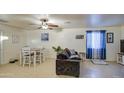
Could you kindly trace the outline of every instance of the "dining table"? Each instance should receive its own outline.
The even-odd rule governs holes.
[[[31,52],[30,56],[31,55],[32,62],[35,68],[37,62],[38,60],[40,64],[41,63],[43,62],[43,51],[42,50],[44,49],[38,48],[30,48],[30,54]],[[22,52],[20,52],[20,65],[23,64],[22,59],[23,59],[22,56]],[[39,57],[39,59],[36,58]]]

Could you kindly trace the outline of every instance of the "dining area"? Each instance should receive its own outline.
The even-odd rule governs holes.
[[[30,67],[29,68],[33,66],[35,68],[37,64],[42,64],[45,60],[44,52],[45,48],[32,48],[28,46],[24,46],[26,47],[21,48],[20,53],[20,59],[19,63],[20,61],[20,66],[24,67],[26,66]]]

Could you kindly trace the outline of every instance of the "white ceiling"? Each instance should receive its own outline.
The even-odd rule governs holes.
[[[105,26],[109,26],[122,25],[124,24],[124,15],[122,14],[49,14],[48,16],[49,22],[59,25],[63,28],[71,28],[88,27]],[[31,30],[35,29],[41,24],[40,19],[41,19],[43,15],[41,14],[0,14],[0,20],[4,20],[9,22],[0,22],[0,24],[4,24],[17,27],[24,29],[33,29]],[[34,24],[39,24],[37,25],[32,25]]]

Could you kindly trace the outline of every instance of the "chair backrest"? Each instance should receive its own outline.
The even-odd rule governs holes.
[[[30,56],[31,54],[31,48],[29,47],[23,47],[21,51],[22,51],[22,56]]]

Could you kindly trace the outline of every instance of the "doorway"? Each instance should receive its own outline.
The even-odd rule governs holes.
[[[96,30],[98,31],[94,30],[96,31],[87,31],[86,36],[86,58],[89,59],[96,59],[105,60],[106,58],[106,31],[104,30]]]

